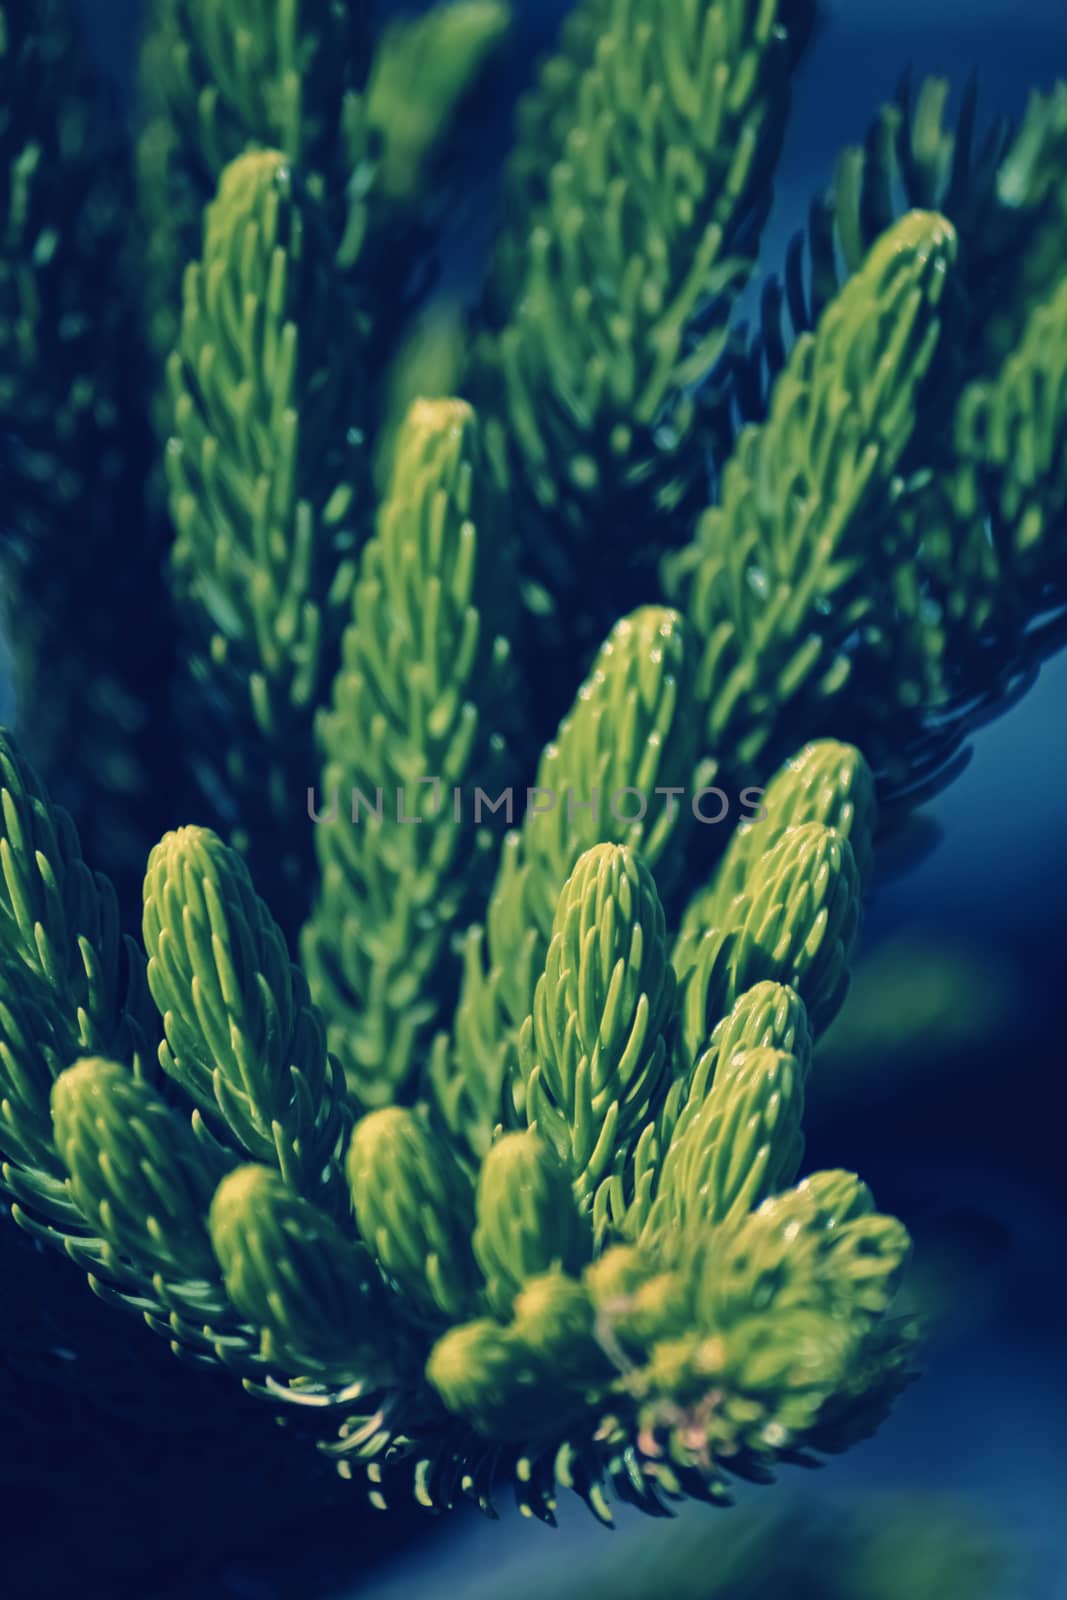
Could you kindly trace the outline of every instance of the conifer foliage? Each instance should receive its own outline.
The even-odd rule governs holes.
[[[684,1496],[725,1503],[730,1481],[845,1447],[872,1430],[912,1374],[915,1331],[896,1298],[910,1242],[856,1174],[806,1165],[803,1124],[815,1043],[842,1005],[878,840],[878,812],[944,783],[970,727],[1005,704],[1062,637],[1067,606],[1067,84],[1035,97],[1021,123],[976,140],[973,95],[949,128],[941,83],[905,88],[839,168],[746,337],[732,307],[754,268],[795,75],[813,31],[809,0],[578,0],[520,109],[483,296],[471,312],[420,304],[509,16],[501,0],[451,0],[378,29],[369,7],[332,0],[153,0],[137,158],[105,118],[65,0],[0,0],[0,548],[22,684],[19,738],[0,729],[0,1181],[15,1220],[188,1358],[313,1421],[318,1443],[375,1503],[490,1504],[505,1477],[527,1511],[551,1521],[563,1486],[609,1521],[611,1495],[655,1513]],[[171,763],[191,779],[179,818],[150,815]],[[124,919],[132,873],[143,886],[140,926]]]

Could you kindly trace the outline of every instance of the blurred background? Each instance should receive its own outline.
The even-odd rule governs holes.
[[[811,1092],[808,1163],[862,1171],[882,1208],[903,1216],[917,1239],[912,1297],[929,1322],[924,1371],[878,1436],[814,1477],[796,1472],[773,1490],[745,1490],[732,1513],[693,1508],[675,1521],[654,1524],[624,1512],[613,1535],[596,1525],[576,1500],[562,1502],[559,1531],[528,1524],[502,1503],[502,1526],[462,1512],[438,1524],[415,1514],[372,1522],[354,1492],[291,1462],[298,1447],[258,1416],[231,1442],[234,1407],[219,1403],[217,1450],[233,1447],[233,1496],[212,1515],[192,1497],[187,1511],[163,1503],[198,1472],[197,1450],[171,1432],[138,1474],[107,1446],[108,1421],[62,1389],[43,1389],[41,1425],[14,1447],[40,1450],[61,1474],[67,1439],[84,1434],[74,1500],[87,1530],[67,1538],[41,1566],[39,1495],[0,1510],[12,1534],[30,1518],[37,1550],[21,1565],[15,1537],[5,1590],[15,1598],[54,1593],[279,1600],[366,1595],[386,1600],[544,1595],[653,1600],[1050,1600],[1067,1598],[1067,1419],[1063,1091],[1067,1038],[1060,1011],[1067,988],[1067,658],[1057,660],[1020,705],[976,738],[970,767],[883,859],[852,996],[821,1053]],[[1031,90],[1067,73],[1067,8],[1057,0],[835,0],[802,71],[762,263],[779,264],[813,191],[829,182],[840,147],[861,140],[872,112],[907,69],[949,75],[958,86],[977,68],[984,114],[1020,113]],[[466,203],[446,242],[441,285],[473,294],[492,225],[494,183],[514,101],[567,7],[565,0],[518,0],[510,53],[484,106]],[[131,93],[141,8],[138,0],[82,0],[90,45],[125,97]],[[116,1335],[110,1313],[100,1333],[110,1360],[130,1359],[130,1426],[137,1429],[138,1383],[167,1383],[148,1334]],[[153,1517],[160,1529],[154,1564],[121,1561],[122,1540],[151,1547]],[[203,1540],[175,1537],[171,1523],[187,1514],[203,1519]],[[122,1516],[104,1526],[94,1510],[98,1501]],[[214,1391],[198,1390],[210,1432]],[[54,1510],[67,1519],[69,1504],[57,1488]],[[93,1313],[87,1290],[72,1315]]]

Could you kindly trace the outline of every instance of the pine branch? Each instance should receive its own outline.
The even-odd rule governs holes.
[[[228,1364],[274,1403],[318,1408],[341,1423],[330,1449],[348,1472],[365,1471],[381,1504],[398,1478],[430,1505],[468,1495],[486,1507],[497,1470],[511,1473],[529,1510],[551,1520],[557,1483],[573,1485],[608,1519],[607,1485],[650,1512],[684,1494],[723,1499],[727,1471],[763,1477],[780,1454],[832,1447],[871,1423],[906,1375],[908,1335],[886,1316],[907,1238],[850,1177],[824,1174],[785,1194],[800,1155],[799,1119],[811,1040],[797,986],[812,997],[816,1022],[832,1012],[859,892],[848,841],[808,814],[831,816],[863,839],[863,768],[841,747],[806,752],[778,781],[790,822],[780,834],[757,820],[729,866],[740,933],[707,1007],[731,1008],[698,1058],[686,1052],[662,908],[632,822],[628,841],[585,850],[556,897],[542,975],[524,1025],[510,1100],[529,1129],[500,1134],[472,1164],[470,1146],[419,1110],[385,1107],[356,1123],[347,1157],[353,1217],[338,1166],[349,1123],[316,1013],[241,859],[207,831],[187,828],[163,839],[148,862],[144,924],[149,986],[163,1019],[162,1086],[102,1055],[101,1039],[127,1037],[113,986],[97,982],[92,948],[115,943],[74,840],[6,746],[4,870],[10,997],[0,1008],[4,1181],[21,1203],[20,1220],[88,1271],[99,1294],[143,1318],[193,1361]],[[671,741],[673,619],[661,617],[642,677],[647,618],[612,640],[602,701],[646,722],[657,776]],[[534,820],[517,838],[547,878],[560,840]],[[570,725],[593,731],[601,714],[595,684]],[[652,860],[671,842],[671,829],[648,833]],[[44,1025],[33,1007],[46,991],[53,1005]],[[578,735],[564,731],[554,763]]]
[[[479,1173],[476,1202],[477,1223],[473,1236],[473,1251],[486,1280],[486,1299],[493,1313],[505,1321],[514,1310],[519,1321],[530,1323],[534,1303],[522,1299],[532,1281],[554,1272],[576,1279],[591,1255],[592,1237],[580,1213],[567,1172],[550,1145],[535,1128],[502,1134],[489,1149]]]
[[[693,660],[690,636],[675,612],[649,606],[620,621],[607,639],[556,738],[542,754],[521,829],[506,836],[484,926],[476,925],[466,934],[462,985],[451,1038],[438,1037],[430,1067],[436,1101],[452,1130],[482,1154],[502,1113],[505,1084],[519,1082],[515,1063],[518,1031],[530,1012],[547,953],[559,894],[583,852],[599,842],[628,845],[669,885],[678,868],[691,812],[676,800],[687,791],[693,775],[695,728],[691,710]]]
[[[254,889],[242,859],[208,830],[188,826],[166,836],[152,851],[145,879],[143,927],[149,987],[163,1020],[165,1038],[159,1049],[160,1064],[236,1150],[277,1166],[288,1184],[328,1210],[341,1204],[340,1154],[347,1121],[338,1069],[327,1053],[321,1019],[310,1003],[305,977],[289,961],[283,935]]]
[[[363,553],[331,709],[322,719],[324,814],[314,834],[321,871],[320,892],[303,941],[304,961],[352,1092],[367,1106],[412,1093],[427,1037],[440,1023],[459,976],[450,941],[480,903],[490,872],[492,837],[481,812],[513,774],[516,715],[509,638],[514,578],[501,507],[491,490],[476,417],[462,401],[418,401],[401,429],[391,493],[381,509],[378,533]]]
[[[376,43],[363,9],[321,0],[159,0],[146,60],[157,74],[143,146],[152,338],[169,353],[172,576],[193,663],[189,745],[213,801],[254,867],[209,828],[183,826],[154,847],[143,889],[146,960],[121,943],[113,895],[23,759],[0,733],[0,1174],[18,1220],[194,1363],[227,1367],[319,1442],[378,1506],[410,1492],[423,1505],[485,1508],[510,1478],[524,1511],[552,1521],[559,1487],[574,1488],[604,1521],[611,1493],[649,1513],[685,1497],[724,1503],[733,1477],[766,1480],[863,1437],[909,1378],[915,1330],[896,1310],[906,1231],[845,1171],[798,1177],[816,1037],[845,995],[882,786],[909,797],[936,781],[974,718],[1010,693],[1062,635],[1067,298],[1060,282],[1066,106],[1060,91],[973,148],[973,101],[947,133],[937,84],[885,111],[814,214],[755,344],[728,357],[727,315],[752,264],[789,101],[789,78],[813,20],[809,0],[581,0],[521,116],[505,218],[471,377],[459,318],[393,364],[465,102],[503,20],[495,0],[460,0],[386,31]],[[121,564],[95,520],[119,504],[109,450],[120,434],[81,277],[118,283],[117,188],[92,199],[99,149],[55,0],[31,28],[16,0],[0,0],[0,423],[12,417],[22,539],[85,488],[92,541],[86,559]],[[763,807],[740,824],[702,884],[693,800],[712,779]],[[605,641],[513,817],[527,713],[534,721],[574,691],[569,672]],[[713,477],[716,499],[664,568],[679,609],[656,604],[659,556],[678,546]],[[510,659],[522,629],[538,651],[524,705]],[[517,575],[498,481],[509,479],[524,541]],[[512,825],[496,860],[478,791]],[[488,398],[483,429],[467,402],[437,397],[467,381]],[[303,937],[307,979],[285,938],[315,902]],[[388,485],[372,538],[371,469]],[[105,496],[79,453],[98,443]],[[297,834],[295,792],[311,794],[311,821]],[[24,87],[58,87],[47,114]]]
[[[900,513],[902,464],[916,425],[916,401],[941,337],[940,302],[957,252],[954,231],[940,215],[913,211],[882,236],[827,309],[814,332],[800,337],[774,390],[767,422],[744,429],[723,472],[720,502],[705,513],[693,543],[671,565],[672,581],[704,646],[698,689],[706,705],[705,749],[724,755],[739,778],[782,756],[799,733],[857,732],[866,750],[880,727],[923,699],[922,670],[894,657],[899,636],[893,622],[901,574],[915,565],[916,547],[908,543]]]
[[[665,1092],[673,1055],[677,986],[668,958],[664,914],[649,869],[626,847],[603,845],[584,853],[559,896],[544,971],[537,984],[531,1013],[520,1033],[518,1051],[523,1105],[527,1119],[548,1140],[572,1178],[578,1198],[588,1203],[610,1167],[626,1156]]]
[[[0,735],[4,827],[0,842],[0,918],[6,949],[0,968],[0,1181],[13,1200],[12,1216],[30,1235],[61,1251],[86,1272],[97,1294],[151,1321],[167,1337],[206,1357],[220,1338],[231,1352],[244,1346],[207,1273],[202,1228],[197,1252],[197,1204],[205,1206],[220,1171],[216,1152],[197,1142],[187,1123],[168,1108],[147,1079],[147,1046],[156,1036],[144,987],[143,956],[128,940],[122,957],[111,885],[84,865],[74,825],[48,797],[5,733]],[[72,1065],[90,1052],[97,1058]]]
[[[474,1213],[474,1185],[447,1145],[415,1112],[392,1106],[370,1114],[355,1124],[347,1165],[357,1223],[387,1281],[402,1295],[407,1314],[432,1326],[459,1320],[479,1305],[481,1284],[471,1247]]]
[[[68,1189],[77,1207],[103,1242],[101,1272],[122,1282],[132,1267],[153,1289],[160,1302],[192,1323],[222,1323],[229,1312],[207,1230],[207,1210],[225,1163],[209,1161],[188,1120],[173,1111],[156,1091],[115,1063],[87,1057],[58,1075],[51,1095],[55,1146],[69,1177]]]
[[[310,841],[301,828],[292,774],[315,769],[312,722],[334,672],[368,506],[367,463],[362,445],[362,352],[352,306],[333,270],[333,252],[321,215],[278,151],[245,155],[226,170],[205,220],[203,256],[187,272],[180,344],[169,359],[173,436],[167,455],[171,510],[176,530],[171,577],[193,650],[189,732],[202,764],[204,784],[288,926],[298,923],[306,899]]]
[[[560,55],[547,64],[519,120],[519,140],[509,179],[507,220],[499,254],[496,295],[507,307],[485,346],[486,386],[510,451],[511,468],[528,501],[523,561],[572,629],[593,643],[615,616],[649,594],[648,520],[655,517],[660,545],[680,540],[704,490],[706,445],[692,391],[724,351],[728,309],[749,272],[765,215],[788,104],[789,74],[811,23],[811,6],[766,0],[590,0],[568,22]],[[612,550],[610,583],[598,558],[603,547]]]
[[[230,1298],[248,1324],[260,1331],[259,1355],[271,1366],[337,1384],[391,1373],[395,1357],[383,1313],[382,1292],[365,1251],[348,1239],[334,1221],[292,1190],[266,1167],[245,1165],[228,1174],[219,1187],[209,1209],[211,1238]]]
[[[1062,536],[1067,514],[1067,478],[1062,467],[1067,440],[1067,295],[1062,284],[1048,300],[1034,307],[1018,345],[992,377],[967,384],[956,406],[950,458],[926,479],[906,514],[919,550],[916,575],[907,597],[907,614],[913,625],[906,645],[925,663],[929,684],[926,700],[897,739],[908,749],[911,783],[938,781],[946,763],[973,728],[1010,705],[1029,684],[1043,660],[1067,638],[1067,571]]]
[[[1067,147],[1067,84],[1059,84],[1047,95],[1035,92],[1019,125],[998,119],[979,135],[977,86],[973,78],[966,85],[955,124],[945,124],[950,83],[931,76],[914,88],[906,77],[893,100],[879,108],[863,144],[842,151],[830,190],[812,200],[807,229],[792,241],[783,280],[766,280],[758,334],[744,350],[732,354],[735,392],[744,420],[765,420],[771,385],[783,369],[794,339],[811,330],[850,276],[859,271],[869,250],[909,209],[936,210],[952,223],[961,245],[954,275],[960,291],[953,358],[971,378],[991,374],[1018,343],[1027,315],[1055,288],[1067,222],[1059,177]]]
[[[1055,561],[1052,529],[1063,522],[1063,495],[1051,463],[1064,422],[1064,395],[1057,383],[1062,317],[1057,288],[1067,225],[1061,178],[1067,146],[1067,85],[1033,97],[1019,126],[998,122],[976,141],[977,100],[973,82],[967,89],[956,127],[945,126],[946,81],[928,78],[914,95],[907,81],[874,121],[864,146],[843,153],[831,192],[813,202],[807,236],[793,241],[783,286],[771,279],[764,294],[759,335],[733,366],[734,390],[742,415],[763,423],[794,342],[812,330],[882,235],[908,206],[935,207],[952,223],[959,241],[945,328],[924,386],[915,397],[914,426],[902,463],[917,491],[900,504],[885,537],[913,555],[900,561],[884,606],[895,675],[906,690],[895,707],[885,702],[878,660],[857,668],[833,727],[862,741],[894,799],[914,803],[951,777],[963,742],[974,728],[1012,703],[1063,639],[1063,579]],[[1032,428],[1035,453],[1025,510],[1017,492],[1003,499],[999,485],[1008,428]],[[1024,583],[1012,549],[1031,538],[1045,551],[1039,581]],[[987,462],[982,429],[1002,429]]]
[[[221,8],[206,0],[154,0],[143,48],[141,75],[145,118],[139,149],[140,200],[148,247],[147,295],[153,346],[162,363],[177,343],[182,280],[188,262],[199,257],[201,214],[213,197],[225,167],[250,148],[280,150],[328,210],[342,261],[350,266],[359,253],[365,230],[364,182],[359,176],[368,158],[363,89],[369,64],[371,37],[365,6],[337,6],[330,0],[303,0],[280,11],[266,0],[241,0]]]

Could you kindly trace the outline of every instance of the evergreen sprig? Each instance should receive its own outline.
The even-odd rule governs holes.
[[[854,679],[844,701],[855,700],[855,727],[841,709],[835,727],[846,734],[864,725],[866,750],[900,797],[915,800],[950,777],[963,739],[978,722],[1011,702],[1063,637],[1064,576],[1053,538],[1041,538],[1041,569],[1031,560],[1027,571],[1039,581],[1022,584],[1012,553],[1021,540],[1038,540],[1037,526],[1062,521],[1062,495],[1056,474],[1041,463],[1063,425],[1063,396],[1056,379],[1063,348],[1060,264],[1067,225],[1061,176],[1067,147],[1067,85],[1034,95],[1018,125],[1002,119],[980,135],[975,82],[967,86],[955,126],[946,122],[948,81],[930,77],[915,90],[906,79],[893,101],[879,109],[863,145],[842,152],[831,190],[812,203],[807,233],[793,240],[783,283],[770,279],[763,295],[758,336],[733,359],[733,392],[742,418],[763,423],[796,340],[811,332],[880,239],[910,207],[935,208],[951,223],[958,240],[946,336],[940,339],[929,376],[915,397],[912,436],[903,461],[914,491],[902,501],[885,547],[898,549],[896,578],[884,604],[884,636],[905,694],[895,707],[886,704],[876,684]],[[996,452],[1005,450],[1005,427],[1032,427],[1031,415],[1041,431],[1026,503],[1000,493]]]
[[[463,978],[451,1040],[439,1037],[430,1066],[435,1095],[450,1126],[482,1154],[499,1116],[506,1082],[518,1083],[515,1067],[518,1031],[529,1014],[548,949],[559,894],[583,851],[599,842],[627,844],[667,881],[678,865],[691,812],[678,802],[694,776],[696,726],[690,710],[694,665],[691,639],[678,614],[664,608],[646,607],[620,621],[604,643],[556,738],[543,750],[521,828],[505,836],[484,927],[475,925],[465,937]]]
[[[782,890],[811,896],[799,941],[789,935],[774,948],[775,971],[765,975],[798,987],[803,980],[807,1005],[818,1009],[820,1026],[828,1022],[841,1004],[856,927],[855,908],[872,863],[877,807],[870,770],[855,748],[827,740],[813,742],[784,764],[762,795],[760,815],[740,821],[708,883],[692,896],[682,914],[672,959],[683,981],[683,1032],[690,1055],[701,1049],[716,1018],[728,1010],[733,998],[761,979],[757,969],[783,931],[775,920]],[[818,869],[806,883],[796,871],[797,851]],[[769,878],[773,863],[790,864],[776,886]],[[754,908],[753,891],[757,882],[765,886],[762,898]]]
[[[473,1237],[474,1253],[485,1278],[487,1303],[497,1317],[507,1318],[531,1281],[556,1271],[576,1278],[591,1254],[592,1238],[581,1214],[568,1172],[549,1142],[533,1127],[501,1134],[488,1151],[479,1172],[476,1201],[477,1223]],[[528,1322],[533,1309],[528,1298],[523,1304]]]
[[[55,957],[69,920],[90,927],[80,944],[83,970],[108,931],[86,911],[93,885],[68,831],[7,745],[6,840],[0,841],[13,950],[28,983],[46,986],[67,1033],[44,1035],[39,1064],[0,1054],[22,1102],[4,1097],[5,1184],[35,1208],[19,1217],[88,1270],[99,1292],[132,1309],[194,1359],[226,1362],[274,1400],[340,1406],[344,1420],[334,1450],[349,1472],[362,1461],[382,1497],[401,1459],[420,1499],[445,1505],[462,1492],[486,1503],[485,1458],[504,1449],[529,1509],[551,1517],[557,1481],[581,1486],[600,1516],[608,1481],[649,1510],[684,1492],[720,1498],[725,1470],[762,1474],[781,1450],[824,1446],[877,1411],[904,1378],[908,1340],[886,1317],[907,1236],[876,1214],[853,1179],[823,1175],[793,1191],[810,1039],[798,983],[827,1015],[837,991],[824,972],[823,936],[842,961],[860,889],[847,839],[817,820],[792,820],[759,851],[750,839],[734,869],[745,930],[730,977],[739,990],[749,967],[760,983],[736,1002],[700,1055],[687,1060],[681,999],[655,879],[633,844],[599,843],[582,852],[557,897],[544,964],[524,1026],[508,1105],[513,1124],[478,1158],[425,1108],[382,1107],[356,1122],[347,1155],[350,1208],[339,1164],[350,1124],[336,1066],[326,1054],[322,1024],[240,857],[206,829],[185,828],[163,838],[148,861],[144,920],[148,984],[161,1016],[163,1085],[86,1049],[64,1013],[80,969]],[[834,745],[805,752],[778,781],[796,816],[831,814],[860,836],[864,779],[856,757]],[[759,1261],[786,1250],[790,1274],[768,1299]],[[840,874],[809,866],[809,848],[829,849]],[[26,873],[30,834],[52,852]],[[91,982],[79,1018],[100,1012]],[[603,666],[628,681],[626,656]],[[50,1100],[51,1141],[40,1101]]]
[[[239,1151],[275,1165],[295,1190],[327,1205],[336,1204],[341,1180],[339,1162],[347,1115],[338,1068],[327,1052],[322,1021],[310,1003],[304,975],[290,963],[285,942],[265,903],[257,896],[242,859],[209,830],[188,826],[164,837],[150,855],[145,881],[143,926],[148,983],[162,1019],[165,1038],[159,1049],[160,1064],[212,1122],[218,1120]]]
[[[331,707],[320,723],[325,761],[316,839],[321,876],[318,898],[303,938],[304,962],[352,1091],[367,1106],[412,1092],[421,1053],[459,977],[450,941],[470,918],[491,867],[490,814],[516,762],[508,741],[519,722],[508,634],[514,577],[504,515],[486,471],[478,421],[465,402],[416,400],[400,430],[391,492],[381,508],[377,535],[363,551]]]
[[[201,1145],[149,1082],[148,1048],[157,1033],[144,983],[144,957],[129,939],[121,951],[113,889],[84,864],[76,831],[66,814],[54,806],[5,733],[0,738],[4,776],[1,857],[4,867],[5,954],[0,972],[0,1181],[13,1200],[12,1215],[32,1235],[60,1249],[87,1273],[95,1292],[142,1315],[167,1338],[205,1359],[218,1360],[220,1338],[229,1354],[248,1349],[215,1287],[204,1250],[203,1211],[225,1162],[217,1148]],[[94,1050],[113,1057],[81,1059]]]
[[[503,325],[490,339],[485,356],[517,477],[536,510],[524,552],[531,571],[572,615],[589,615],[593,637],[647,585],[649,550],[643,529],[649,516],[670,533],[684,528],[704,489],[706,443],[692,391],[724,351],[729,308],[752,266],[788,106],[789,76],[810,27],[813,9],[802,0],[681,0],[582,0],[563,40],[563,54],[548,63],[522,115],[507,187],[507,225],[499,248],[498,297],[504,299]],[[612,579],[596,569],[603,543],[612,549]]]
[[[526,1117],[549,1141],[571,1175],[578,1195],[589,1200],[602,1177],[629,1148],[661,1098],[674,1053],[671,1026],[675,1013],[675,980],[668,959],[664,914],[649,870],[627,847],[603,845],[584,853],[559,897],[544,969],[534,994],[532,1011],[519,1036],[519,1060]]]
[[[289,779],[293,763],[312,765],[311,725],[336,665],[338,642],[367,514],[364,453],[361,447],[362,367],[353,308],[332,268],[332,251],[323,219],[279,151],[245,154],[224,171],[216,198],[206,213],[202,257],[186,274],[181,340],[167,367],[173,398],[173,437],[166,454],[175,529],[171,576],[195,652],[192,668],[198,692],[189,710],[211,788],[221,795],[221,809],[279,904],[298,899],[308,853]]]
[[[267,0],[244,0],[222,8],[203,0],[154,0],[141,54],[145,118],[138,149],[139,193],[147,240],[148,314],[153,346],[162,361],[177,342],[182,279],[188,262],[199,257],[202,212],[213,198],[225,167],[249,149],[276,149],[304,172],[310,188],[330,211],[341,260],[348,266],[357,258],[365,235],[368,140],[363,93],[372,41],[365,7],[336,5],[333,0],[300,0],[279,8]]]
[[[66,812],[53,806],[41,782],[5,731],[0,730],[0,936],[4,942],[0,969],[0,1159],[5,1187],[44,1221],[79,1229],[83,1220],[66,1192],[66,1172],[54,1143],[50,1112],[51,1085],[78,1055],[94,1052],[114,1054],[140,1069],[147,1054],[143,959],[130,941],[122,942],[113,886],[84,863],[77,831]]]
[[[480,1283],[471,1248],[474,1213],[473,1184],[445,1141],[438,1138],[416,1113],[396,1106],[370,1113],[353,1128],[347,1166],[357,1224],[388,1281],[403,1295],[411,1313],[437,1323],[458,1320],[477,1303]]]
[[[774,389],[768,420],[743,431],[723,472],[720,502],[704,514],[692,545],[673,563],[672,580],[704,646],[698,690],[707,706],[705,738],[709,750],[727,756],[731,770],[742,776],[781,754],[797,732],[847,724],[862,706],[864,729],[921,700],[922,684],[909,679],[904,662],[889,676],[884,668],[897,642],[891,618],[900,570],[916,559],[898,508],[902,485],[898,471],[915,427],[917,394],[934,357],[941,328],[940,306],[956,253],[955,233],[938,213],[911,212],[879,238],[861,268],[830,303],[813,333],[800,336]]]
[[[366,1252],[346,1235],[329,1216],[290,1189],[277,1174],[259,1165],[237,1167],[221,1182],[210,1205],[209,1223],[212,1243],[230,1300],[248,1324],[259,1330],[259,1354],[272,1369],[294,1371],[317,1380],[343,1384],[366,1379],[378,1380],[391,1372],[395,1355],[383,1315],[381,1288]]]
[[[936,714],[933,754],[946,760],[975,721],[987,718],[1028,684],[1042,660],[1062,643],[1067,627],[1067,569],[1061,532],[1067,509],[1067,485],[1062,466],[1067,429],[1067,298],[1062,283],[1048,300],[1034,306],[1017,345],[992,377],[976,379],[965,387],[956,406],[949,458],[940,471],[929,475],[908,514],[919,537],[919,577],[924,608],[909,641],[926,665],[929,682],[928,703]],[[913,775],[931,764],[921,732],[916,739],[923,762],[911,753],[908,765]]]
[[[219,1275],[206,1226],[207,1209],[222,1168],[207,1161],[190,1124],[173,1111],[156,1091],[113,1062],[90,1058],[72,1064],[57,1077],[51,1096],[55,1146],[69,1175],[69,1189],[78,1207],[114,1255],[105,1254],[105,1265],[113,1271],[126,1259],[190,1316],[199,1319],[221,1316],[224,1303],[217,1288]]]
[[[792,242],[783,280],[768,279],[761,302],[759,331],[742,353],[734,384],[743,414],[750,420],[764,420],[770,387],[785,365],[793,338],[816,327],[819,318],[880,237],[910,209],[935,210],[951,221],[961,243],[956,271],[964,290],[958,310],[973,340],[959,336],[952,353],[959,371],[972,377],[993,371],[1017,343],[1028,313],[1054,289],[1059,277],[1057,246],[1067,221],[1062,198],[1062,164],[1067,144],[1067,85],[1060,83],[1048,94],[1035,92],[1019,124],[1001,119],[980,131],[976,80],[967,83],[954,125],[946,116],[951,84],[944,78],[928,77],[916,87],[906,77],[892,100],[878,109],[862,145],[848,147],[840,154],[830,189],[812,200],[807,229]]]

